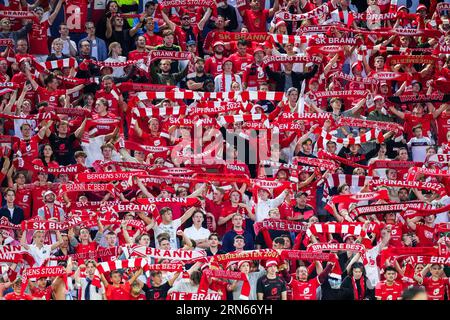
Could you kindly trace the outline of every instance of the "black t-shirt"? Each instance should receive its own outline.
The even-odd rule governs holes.
[[[59,137],[57,134],[53,133],[49,136],[49,141],[54,153],[56,161],[61,165],[64,166],[75,163],[74,154],[76,150],[74,149],[73,144],[76,140],[75,134],[73,133],[69,135],[64,138]]]
[[[258,279],[257,286],[257,293],[263,293],[263,300],[281,300],[281,294],[286,291],[286,282],[279,277],[277,277],[274,279],[270,279],[265,275]]]
[[[148,300],[166,300],[167,295],[168,291],[171,287],[171,285],[167,282],[165,282],[165,283],[158,287],[148,287],[145,283],[144,285],[143,290],[145,293],[147,301]]]

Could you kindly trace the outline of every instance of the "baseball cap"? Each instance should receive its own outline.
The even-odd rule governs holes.
[[[194,40],[189,40],[186,42],[187,46],[194,45],[196,44],[196,41]]]
[[[215,46],[220,45],[225,46],[224,42],[220,41],[215,41],[213,45],[213,47],[217,47]]]
[[[356,237],[352,234],[346,234],[343,238],[344,243],[349,237],[351,237],[355,238]]]

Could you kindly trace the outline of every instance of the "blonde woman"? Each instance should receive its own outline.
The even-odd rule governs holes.
[[[104,61],[107,62],[123,62],[127,61],[127,58],[121,55],[122,53],[122,48],[119,42],[112,42],[109,46],[109,54],[108,52],[109,57]],[[124,67],[114,67],[113,70],[112,76],[115,77],[123,77],[126,75],[124,69]]]

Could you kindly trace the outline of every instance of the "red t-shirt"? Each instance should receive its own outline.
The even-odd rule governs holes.
[[[428,277],[423,279],[423,285],[425,286],[428,296],[428,300],[444,300],[445,289],[449,284],[449,279],[447,278],[441,278],[436,281],[435,281],[430,277]]]
[[[211,57],[210,57],[205,61],[205,65],[204,67],[205,73],[209,73],[210,74],[214,77],[222,73],[222,63],[224,59],[223,57],[219,59],[215,55]]]
[[[437,122],[438,140],[438,144],[446,143],[447,142],[447,138],[446,136],[448,131],[450,131],[450,112],[445,111],[444,110],[436,120]]]
[[[44,297],[46,298],[43,300],[52,300],[52,292],[53,290],[51,286],[50,286],[43,289],[41,289],[37,287],[31,288],[31,292],[33,297],[41,299]]]
[[[33,23],[31,32],[30,32],[28,37],[29,47],[29,53],[33,54],[42,55],[49,55],[48,44],[48,39],[47,35],[49,26],[48,20],[45,21],[40,23]]]
[[[396,282],[394,282],[392,286],[388,286],[385,281],[378,283],[375,290],[375,295],[376,297],[381,299],[382,300],[398,300],[401,296],[403,289],[402,285]]]
[[[223,226],[218,226],[218,220],[222,211],[224,210],[226,204],[223,202],[219,204],[217,204],[211,200],[207,199],[206,200],[206,205],[205,207],[207,212],[209,212],[214,216],[217,228],[216,232],[220,235],[219,230],[222,232],[222,236],[224,233],[224,228]],[[211,226],[212,222],[210,218],[208,216],[207,218],[208,230],[213,231]]]
[[[247,88],[258,88],[259,84],[263,82],[268,82],[268,77],[265,72],[261,66],[258,66],[254,63],[251,64],[246,66],[242,76],[242,82],[247,84]]]
[[[31,164],[33,160],[37,158],[39,155],[38,147],[41,140],[39,136],[38,135],[34,135],[30,140],[27,140],[21,139],[19,143],[14,144],[13,148],[14,152],[20,151],[23,160],[25,164]]]
[[[31,295],[25,294],[17,294],[14,292],[13,292],[5,295],[4,298],[6,300],[33,300],[33,297]]]
[[[292,300],[315,300],[317,299],[316,295],[316,291],[320,284],[317,276],[314,278],[305,282],[294,279],[290,282],[290,285],[292,289]]]
[[[22,90],[22,85],[27,82],[27,78],[25,74],[21,72],[18,73],[17,73],[11,78],[11,82],[12,82],[16,84],[20,84],[18,95],[20,95],[23,89]],[[25,98],[31,100],[33,107],[35,103],[35,98],[37,93],[31,89],[32,90],[28,90],[25,96]],[[32,76],[32,78],[36,80],[36,77]]]
[[[418,225],[417,223],[415,232],[420,241],[420,246],[423,247],[429,247],[434,245],[434,241],[435,228],[433,227],[429,227],[425,225],[419,224]]]
[[[126,284],[120,284],[118,288],[113,285],[108,285],[106,289],[106,294],[107,300],[130,300],[131,298],[131,293],[130,295],[131,290],[131,286],[129,282],[124,283]]]
[[[99,124],[94,127],[97,131],[95,134],[96,136],[105,135],[112,133],[115,129],[117,125],[113,123],[109,124],[110,123],[105,123],[103,124]],[[110,112],[109,112],[104,116],[100,116],[97,114],[93,114],[92,118],[93,120],[106,119],[116,119],[117,117],[114,113]],[[91,130],[92,126],[87,130]]]
[[[143,35],[146,40],[146,45],[151,46],[155,46],[159,45],[163,43],[163,38],[157,35],[155,35],[151,36],[146,33]]]
[[[44,206],[45,204],[44,202],[42,193],[49,189],[48,188],[47,186],[37,186],[32,190],[31,194],[33,201],[32,217],[36,216],[39,208]]]
[[[434,119],[432,115],[433,114],[425,114],[421,117],[414,116],[410,113],[406,113],[404,117],[404,131],[407,135],[407,140],[409,141],[414,135],[412,131],[412,128],[417,125],[420,124],[422,125],[422,129],[423,133],[424,136],[428,136],[428,132],[430,131],[430,127],[431,123]]]
[[[38,100],[39,102],[46,101],[48,102],[48,106],[51,107],[58,107],[58,99],[61,95],[65,95],[66,94],[66,90],[61,89],[57,89],[53,91],[50,91],[46,88],[38,86],[37,90],[36,91],[38,95]]]
[[[256,11],[250,9],[246,9],[248,10],[243,11],[242,17],[245,25],[248,29],[250,33],[255,32],[266,32],[267,30],[266,26],[267,22],[267,19],[269,15],[269,10],[267,9]]]
[[[229,56],[229,58],[232,62],[233,64],[233,71],[237,73],[243,72],[248,64],[251,64],[253,61],[253,56],[249,54],[245,54],[244,56],[239,55],[237,52]]]
[[[31,191],[27,189],[21,189],[17,188],[16,195],[15,204],[23,209],[24,213],[24,220],[31,218]]]

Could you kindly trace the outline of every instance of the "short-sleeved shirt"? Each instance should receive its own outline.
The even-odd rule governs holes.
[[[66,90],[61,89],[57,89],[53,91],[49,91],[48,89],[38,86],[36,90],[38,97],[39,102],[46,101],[48,102],[48,106],[51,107],[57,107],[58,105],[58,99],[61,95],[65,95],[66,94]]]
[[[165,281],[165,283],[158,287],[150,287],[146,285],[144,285],[143,290],[145,292],[147,301],[148,300],[166,300],[168,292],[168,291],[171,287],[169,283]]]
[[[40,267],[44,261],[45,260],[49,258],[51,253],[51,245],[43,245],[42,248],[38,248],[35,244],[31,244],[28,251],[33,257],[35,259],[35,263],[34,267]]]
[[[117,287],[113,285],[108,285],[106,289],[106,294],[107,300],[130,300],[131,284],[128,282],[124,284],[121,284]]]
[[[285,281],[278,277],[274,279],[270,279],[265,275],[258,279],[257,286],[257,293],[263,293],[263,300],[281,300],[281,294],[286,291],[286,285]]]
[[[292,289],[292,300],[316,300],[317,298],[316,293],[317,289],[320,285],[320,283],[317,276],[314,278],[307,281],[299,281],[293,278],[290,284],[290,285]]]
[[[154,233],[155,238],[157,238],[159,234],[164,233],[168,233],[170,236],[170,240],[171,250],[178,249],[178,246],[176,233],[181,224],[181,219],[177,219],[172,221],[173,222],[167,225],[163,224],[162,223],[158,225],[153,227]],[[157,244],[157,248],[159,248],[159,244],[156,240]]]
[[[59,137],[57,134],[53,133],[49,136],[49,141],[53,149],[56,161],[61,165],[64,166],[75,163],[74,156],[74,151],[73,144],[76,140],[75,134],[73,133],[63,138]]]
[[[388,286],[385,281],[378,283],[375,290],[375,295],[376,297],[381,299],[382,300],[398,300],[401,296],[403,290],[403,286],[400,284],[396,282],[394,282],[392,286]]]

